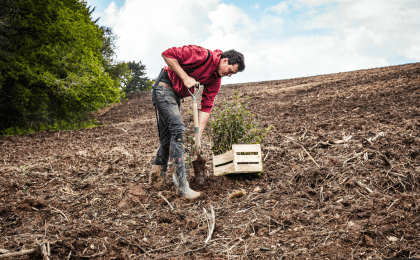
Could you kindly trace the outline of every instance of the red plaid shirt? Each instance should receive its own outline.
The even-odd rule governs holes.
[[[188,76],[192,77],[205,87],[202,94],[201,111],[204,112],[210,113],[213,106],[215,98],[220,89],[221,83],[221,77],[217,74],[217,69],[222,51],[220,50],[213,51],[209,51],[211,56],[207,62],[196,69]],[[207,59],[208,53],[207,49],[193,45],[189,45],[187,46],[170,48],[162,53],[165,57],[169,58],[176,59],[184,70],[190,68],[194,68],[200,65]],[[173,71],[169,67],[165,66],[165,70],[173,84],[173,87],[176,93],[181,97],[188,97],[190,95],[181,78]],[[192,88],[189,90],[193,93],[194,89]]]

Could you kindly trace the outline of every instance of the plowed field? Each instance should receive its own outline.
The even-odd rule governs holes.
[[[258,175],[245,174],[219,177],[212,176],[211,139],[205,135],[203,142],[207,160],[207,178],[203,187],[194,182],[192,167],[187,165],[191,188],[206,193],[200,200],[188,201],[178,197],[171,181],[161,192],[148,186],[148,172],[158,145],[156,120],[149,93],[132,95],[125,101],[93,115],[106,126],[76,131],[35,133],[25,136],[0,137],[0,258],[12,253],[22,253],[12,259],[92,259],[370,259],[420,257],[420,63],[293,79],[222,86],[215,106],[232,99],[237,89],[242,102],[249,96],[249,108],[264,126],[274,125],[263,147],[264,174]],[[192,115],[187,112],[193,105],[189,97],[183,104],[183,115],[188,131],[193,131]],[[232,191],[242,189],[247,193],[241,197],[229,198]],[[190,155],[191,144],[186,142],[186,158]],[[215,213],[213,233],[211,229],[213,220],[210,214],[212,207]]]

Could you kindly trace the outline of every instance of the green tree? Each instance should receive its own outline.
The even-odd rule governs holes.
[[[126,93],[131,92],[146,91],[151,89],[152,84],[149,78],[147,78],[145,73],[146,67],[140,62],[137,63],[133,61],[131,62],[121,62],[117,61],[116,56],[115,50],[117,49],[116,41],[119,37],[115,35],[111,27],[102,26],[99,28],[103,31],[102,46],[101,51],[103,58],[103,65],[105,72],[110,75],[114,82],[114,86],[120,88]]]
[[[129,68],[131,72],[131,78],[128,82],[128,83],[124,89],[125,93],[132,92],[147,91],[151,89],[153,84],[153,83],[149,78],[145,76],[146,74],[146,66],[141,63],[141,61],[137,63],[134,61],[127,63]]]
[[[102,51],[104,32],[91,18],[92,9],[86,5],[86,1],[72,0],[22,0],[18,1],[4,0],[8,2],[5,11],[0,12],[0,37],[2,41],[0,52],[0,133],[11,126],[30,127],[34,124],[44,123],[49,124],[63,120],[71,121],[82,118],[89,112],[97,109],[109,103],[119,102],[120,90],[116,87],[112,78],[105,73]]]
[[[116,63],[116,55],[115,51],[117,48],[116,41],[119,37],[115,34],[114,33],[112,27],[102,26],[101,25],[100,29],[102,32],[102,41],[101,52],[103,60],[103,66],[106,72],[108,72],[108,69]]]
[[[131,80],[132,76],[131,70],[129,68],[128,64],[125,62],[120,62],[107,68],[106,72],[109,73],[109,74],[114,81],[114,86],[122,90],[124,90],[130,80]]]

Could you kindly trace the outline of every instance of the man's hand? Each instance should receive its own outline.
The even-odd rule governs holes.
[[[195,79],[191,77],[183,70],[179,64],[178,60],[166,57],[167,56],[162,55],[162,56],[166,63],[182,80],[185,86],[189,89],[192,87],[196,86],[200,83],[195,80]]]
[[[193,78],[191,77],[185,77],[187,78],[183,79],[183,82],[185,86],[189,89],[198,85],[200,83],[198,82]]]

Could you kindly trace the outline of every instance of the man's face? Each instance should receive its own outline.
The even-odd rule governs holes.
[[[228,58],[224,58],[220,60],[219,65],[218,72],[220,77],[229,76],[229,78],[232,74],[236,74],[238,71],[238,64],[230,65],[228,63]]]

